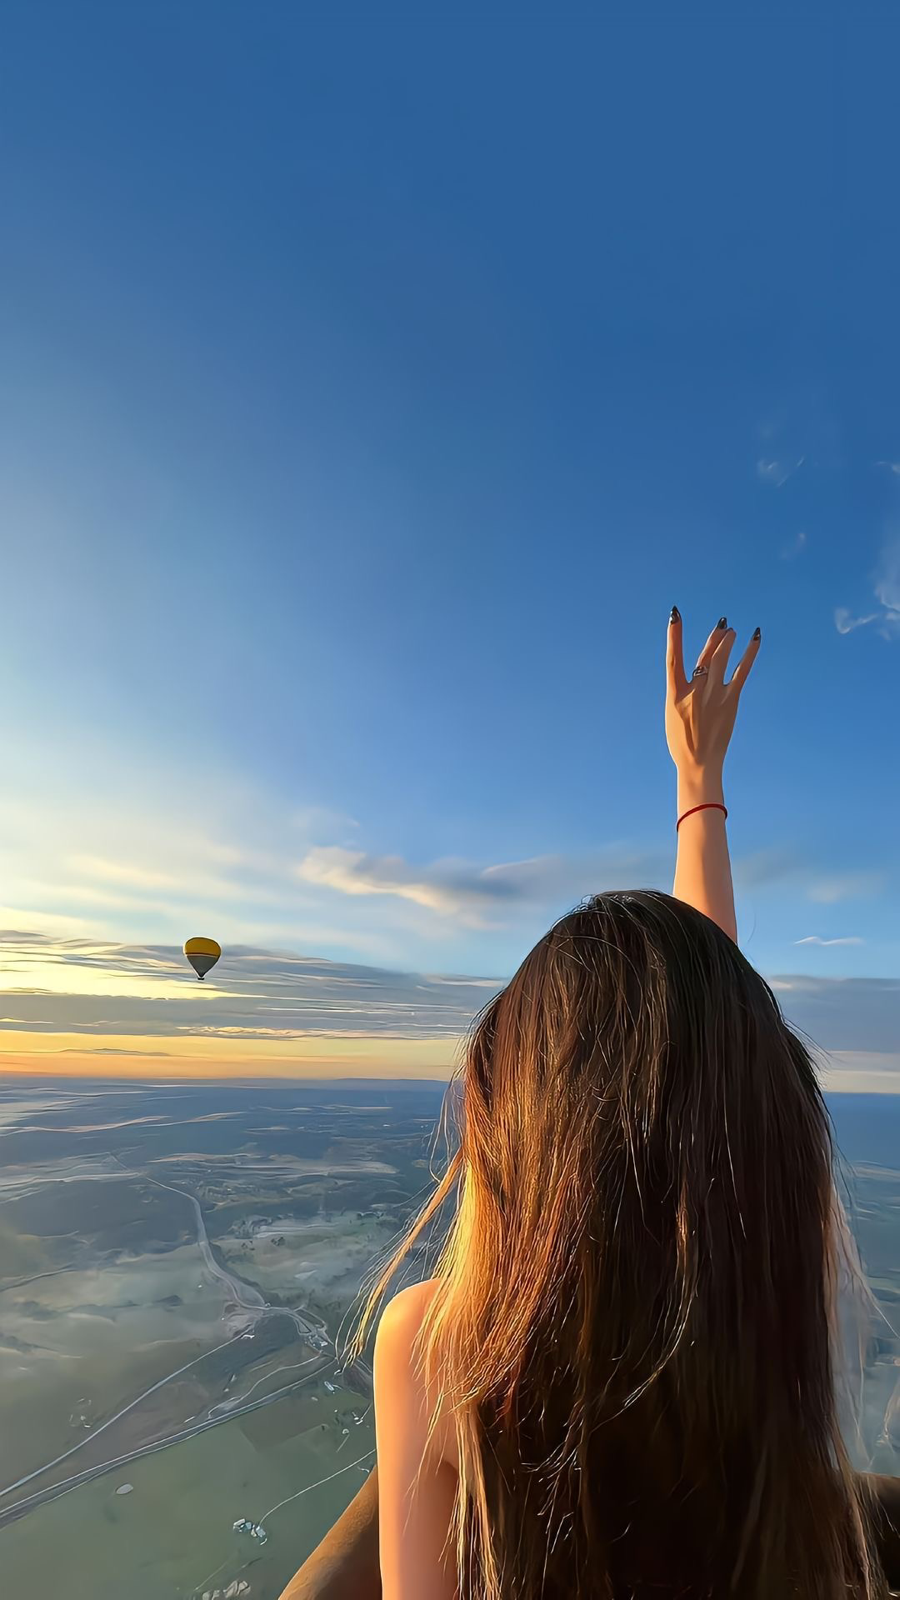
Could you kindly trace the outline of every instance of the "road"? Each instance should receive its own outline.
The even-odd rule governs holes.
[[[141,1172],[140,1176],[156,1187],[178,1195],[189,1203],[193,1211],[196,1225],[197,1243],[201,1256],[209,1274],[226,1289],[225,1309],[222,1317],[226,1322],[233,1321],[240,1312],[249,1312],[253,1314],[252,1320],[271,1309],[259,1290],[234,1276],[218,1263],[211,1247],[203,1213],[199,1202],[193,1194]],[[242,1324],[246,1328],[246,1317]]]
[[[302,1336],[324,1333],[325,1325],[319,1317],[290,1308],[270,1305],[258,1288],[241,1280],[218,1262],[211,1246],[201,1205],[194,1195],[138,1169],[129,1169],[110,1152],[123,1177],[139,1176],[152,1185],[178,1195],[189,1203],[196,1223],[196,1243],[208,1273],[226,1292],[222,1319],[230,1330],[230,1337],[155,1382],[67,1450],[0,1490],[0,1501],[60,1465],[159,1390],[212,1355],[243,1338],[250,1337],[259,1321],[270,1315],[289,1316]],[[211,1408],[206,1418],[163,1439],[151,1441],[126,1454],[92,1466],[0,1508],[0,1526],[106,1472],[177,1443],[248,1412],[270,1404],[297,1389],[327,1368],[334,1371],[332,1353],[304,1377],[254,1401],[225,1401]],[[359,1361],[347,1370],[347,1377],[355,1373],[371,1393],[372,1371],[367,1362]],[[252,1388],[276,1374],[267,1373]]]
[[[53,1269],[8,1281],[0,1286],[0,1293],[22,1287],[34,1282],[61,1274],[75,1269],[75,1263],[69,1263]]]
[[[234,1343],[244,1335],[234,1335],[227,1340],[198,1356],[156,1382],[124,1406],[112,1416],[95,1428],[75,1445],[55,1458],[10,1484],[0,1489],[0,1500],[17,1489],[34,1480],[69,1458],[95,1439],[150,1396],[203,1360]]]
[[[181,1442],[232,1420],[236,1417],[276,1402],[327,1370],[333,1370],[333,1365],[327,1358],[312,1372],[300,1379],[256,1400],[234,1408],[225,1415],[210,1417],[165,1437],[148,1443],[122,1455],[97,1464],[0,1509],[0,1528],[47,1502],[55,1499],[106,1473]],[[66,1457],[61,1455],[55,1463],[50,1463],[19,1481],[21,1486]],[[10,1493],[17,1485],[10,1485],[2,1494]]]
[[[79,1451],[153,1394],[213,1354],[242,1338],[250,1335],[258,1322],[269,1315],[289,1316],[302,1336],[321,1332],[325,1325],[317,1318],[309,1318],[292,1308],[272,1307],[259,1290],[229,1273],[216,1259],[211,1246],[201,1206],[195,1196],[142,1172],[137,1174],[112,1155],[125,1177],[141,1176],[150,1184],[177,1194],[191,1205],[196,1223],[197,1244],[208,1272],[226,1291],[223,1321],[231,1328],[230,1337],[171,1372],[143,1391],[66,1451],[0,1490],[0,1500],[47,1472]],[[238,1414],[237,1409],[227,1411],[228,1417]],[[0,1523],[6,1513],[0,1508]],[[190,1437],[189,1433],[176,1437]],[[157,1443],[152,1448],[162,1447]]]
[[[324,1331],[325,1325],[318,1317],[287,1307],[272,1307],[259,1290],[231,1273],[217,1261],[210,1243],[201,1205],[193,1194],[166,1183],[139,1170],[137,1174],[150,1184],[176,1194],[188,1201],[194,1213],[197,1235],[197,1244],[205,1266],[212,1277],[224,1286],[226,1293],[223,1321],[237,1333],[253,1326],[260,1317],[277,1313],[289,1317],[303,1336]],[[123,1174],[134,1177],[135,1173],[122,1166]]]

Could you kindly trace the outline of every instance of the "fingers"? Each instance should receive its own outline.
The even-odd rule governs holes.
[[[728,628],[718,634],[718,641],[713,650],[709,660],[707,681],[711,685],[722,687],[729,657],[736,638],[735,629]]]
[[[730,681],[729,687],[733,687],[738,694],[744,685],[761,646],[761,640],[758,629],[736,667]]]
[[[706,668],[707,672],[699,678],[691,678],[690,682],[685,681],[685,690],[694,690],[699,689],[708,682],[711,674],[711,665],[717,649],[729,631],[723,627],[724,619],[713,629],[697,659],[696,666]]]
[[[688,687],[683,662],[682,620],[679,613],[673,608],[673,613],[670,618],[667,635],[667,680],[669,693],[676,698],[681,698]]]
[[[736,639],[735,630],[717,625],[710,634],[695,664],[706,667],[705,681],[722,686],[730,655]],[[683,660],[683,626],[681,616],[676,612],[670,619],[667,637],[667,674],[669,691],[680,699],[696,681],[686,677]],[[740,692],[758,654],[761,642],[758,629],[734,671],[728,687],[735,686],[736,692]]]
[[[718,623],[709,636],[697,660],[696,665],[709,668],[714,653],[724,636],[724,630]]]

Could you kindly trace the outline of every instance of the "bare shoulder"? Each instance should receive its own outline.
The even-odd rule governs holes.
[[[376,1374],[380,1371],[382,1378],[397,1379],[410,1377],[413,1369],[413,1354],[415,1341],[421,1329],[424,1318],[438,1285],[438,1279],[430,1279],[401,1289],[388,1303],[380,1315],[376,1334],[374,1360]]]
[[[421,1327],[423,1319],[438,1287],[439,1279],[433,1278],[409,1286],[399,1291],[386,1305],[379,1321],[376,1342],[387,1339],[390,1346],[402,1349],[406,1345],[411,1345]]]
[[[437,1396],[425,1383],[418,1365],[414,1360],[415,1341],[439,1283],[439,1279],[430,1279],[407,1287],[397,1293],[386,1306],[379,1321],[375,1343],[374,1362],[376,1409],[379,1394],[388,1398],[388,1403],[395,1404],[402,1392],[423,1418],[431,1414]],[[457,1461],[455,1434],[448,1418],[440,1415],[432,1443],[438,1456],[455,1466]]]

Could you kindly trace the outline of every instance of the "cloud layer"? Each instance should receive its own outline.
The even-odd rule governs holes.
[[[38,1034],[63,1031],[99,1038],[133,1033],[142,1037],[175,1040],[193,1036],[263,1040],[325,1035],[397,1038],[456,1038],[503,980],[411,974],[238,946],[226,949],[222,961],[201,986],[177,947],[134,947],[94,944],[85,940],[56,941],[45,935],[0,933],[0,1028],[21,1024]]]
[[[0,876],[3,886],[0,926],[123,943],[130,938],[168,944],[205,929],[231,945],[315,950],[340,959],[368,959],[398,966],[424,945],[435,952],[432,963],[448,966],[477,959],[488,965],[497,930],[511,930],[506,953],[580,898],[601,887],[666,884],[672,871],[671,849],[654,851],[628,841],[569,856],[544,854],[521,860],[413,859],[365,850],[358,821],[324,806],[297,806],[243,777],[184,764],[177,771],[145,770],[100,748],[92,760],[63,746],[50,757],[40,748],[22,746],[9,763],[15,781],[0,796]]]
[[[0,946],[0,1062],[24,1070],[80,1074],[204,1076],[257,1075],[302,1076],[309,1072],[435,1077],[449,1074],[471,1021],[506,979],[396,971],[243,947],[226,950],[220,965],[202,986],[197,983],[176,947],[126,947],[31,934],[4,934]],[[790,1021],[817,1042],[827,1087],[900,1091],[900,981],[868,978],[835,979],[786,974],[769,980]]]

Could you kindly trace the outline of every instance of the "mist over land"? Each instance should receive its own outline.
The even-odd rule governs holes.
[[[335,1347],[364,1277],[387,1248],[428,1180],[428,1152],[444,1085],[199,1085],[24,1082],[13,1078],[0,1090],[0,1410],[0,1536],[5,1573],[26,1592],[49,1593],[60,1581],[64,1549],[68,1595],[119,1596],[124,1583],[135,1600],[194,1595],[246,1582],[253,1598],[278,1594],[287,1576],[355,1492],[374,1457],[370,1370],[365,1360],[344,1371]],[[266,1542],[232,1529],[243,1518],[266,1527]]]
[[[353,1495],[374,1460],[371,1371],[366,1359],[341,1371],[340,1351],[359,1293],[429,1184],[435,1125],[447,1084],[442,1082],[148,1083],[15,1078],[0,1086],[0,1555],[12,1592],[54,1593],[64,1572],[68,1600],[178,1600],[219,1594],[271,1600]],[[861,1434],[852,1442],[859,1463],[900,1471],[900,1323],[900,1099],[835,1095],[831,1100],[837,1136],[848,1167],[854,1224],[883,1318],[869,1342]],[[424,1276],[429,1266],[422,1253],[411,1261],[411,1275]],[[266,1538],[233,1527],[236,1522],[264,1528]]]

